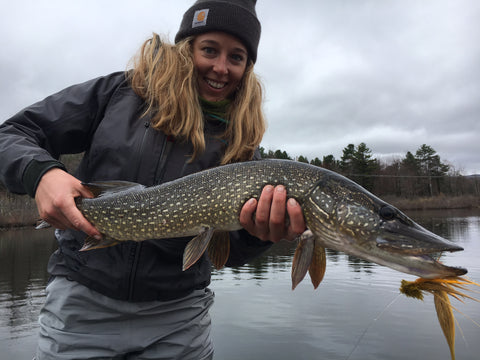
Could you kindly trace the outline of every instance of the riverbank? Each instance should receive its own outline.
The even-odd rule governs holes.
[[[457,196],[450,196],[440,195],[433,197],[415,198],[411,199],[391,197],[387,196],[382,199],[386,201],[403,211],[406,210],[438,210],[461,209],[473,209],[480,208],[480,197],[471,195]]]
[[[0,193],[0,228],[10,228],[34,226],[39,217],[35,201],[27,195],[14,195],[5,191]]]
[[[27,196],[12,195],[6,192],[0,193],[0,228],[30,227],[35,225],[39,218],[34,200]],[[383,197],[382,199],[403,211],[408,210],[428,210],[469,209],[480,208],[480,197],[471,195],[460,196],[454,197],[441,195],[434,197],[409,199],[390,196]]]

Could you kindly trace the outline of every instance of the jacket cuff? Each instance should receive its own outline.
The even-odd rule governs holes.
[[[22,180],[23,185],[26,192],[30,197],[34,198],[35,196],[36,190],[42,176],[48,171],[53,168],[59,168],[66,171],[65,166],[60,162],[55,160],[47,161],[43,161],[31,160],[28,164],[24,172]]]

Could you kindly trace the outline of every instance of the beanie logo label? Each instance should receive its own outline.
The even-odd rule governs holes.
[[[193,20],[192,24],[192,28],[194,28],[202,26],[206,26],[209,9],[201,9],[203,10],[199,10],[195,11]]]

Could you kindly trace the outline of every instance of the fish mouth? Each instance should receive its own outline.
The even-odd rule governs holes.
[[[412,268],[411,273],[427,279],[442,278],[449,277],[453,277],[465,275],[468,271],[467,269],[460,267],[448,266],[443,264],[435,258],[436,257],[429,254],[428,255],[416,256],[416,260],[425,263],[426,265],[431,264],[431,269],[426,269]]]
[[[462,247],[443,238],[427,230],[416,223],[410,224],[387,223],[383,225],[383,230],[376,240],[376,247],[389,253],[393,256],[402,258],[401,265],[404,272],[430,279],[465,275],[467,272],[466,268],[448,266],[443,264],[438,260],[443,252],[455,252],[464,250]]]

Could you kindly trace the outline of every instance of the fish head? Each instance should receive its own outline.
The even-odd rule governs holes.
[[[395,207],[385,202],[350,180],[341,176],[333,176],[322,180],[312,189],[304,205],[305,209],[305,215],[309,228],[314,234],[321,246],[343,252],[406,273],[426,278],[440,278],[463,275],[468,271],[462,268],[446,266],[437,260],[438,255],[444,252],[460,251],[464,248],[435,234],[419,225]]]

